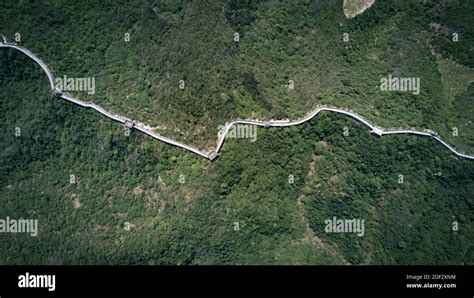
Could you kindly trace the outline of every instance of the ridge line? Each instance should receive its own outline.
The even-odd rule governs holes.
[[[430,137],[436,140],[451,151],[456,156],[468,159],[474,160],[474,156],[461,153],[452,146],[443,140],[436,132],[426,129],[422,131],[411,129],[386,129],[373,125],[363,117],[352,111],[327,105],[321,105],[317,106],[304,117],[292,121],[288,119],[282,120],[274,120],[264,121],[248,119],[239,120],[235,120],[226,123],[223,130],[218,135],[217,145],[211,153],[206,153],[196,148],[163,136],[155,132],[138,122],[123,116],[112,113],[93,103],[85,102],[64,93],[55,87],[54,82],[54,76],[48,66],[39,58],[27,49],[14,43],[8,43],[3,35],[3,42],[0,41],[0,48],[13,48],[23,53],[38,64],[46,74],[48,78],[52,92],[53,97],[60,98],[86,108],[91,108],[111,119],[119,122],[130,128],[134,128],[139,131],[158,140],[187,150],[212,161],[218,157],[228,132],[233,125],[238,124],[246,124],[267,127],[287,127],[294,126],[305,123],[313,118],[321,111],[329,111],[346,115],[360,122],[370,128],[372,133],[380,137],[393,134],[411,134]]]

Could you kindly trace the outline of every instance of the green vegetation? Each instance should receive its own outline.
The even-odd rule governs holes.
[[[212,163],[185,151],[154,140],[135,131],[126,137],[124,128],[94,112],[57,99],[50,98],[47,81],[40,68],[17,51],[1,49],[0,54],[0,119],[0,218],[38,218],[40,228],[38,238],[22,234],[0,234],[0,264],[344,264],[474,264],[474,162],[456,158],[432,139],[410,136],[373,137],[363,125],[340,115],[322,113],[305,125],[283,129],[259,129],[256,143],[245,139],[227,139],[220,157]],[[373,7],[351,21],[342,14],[342,1],[306,1],[292,2],[264,1],[196,2],[164,1],[160,3],[119,1],[61,3],[21,1],[17,3],[1,3],[0,31],[13,40],[14,32],[22,32],[22,43],[51,65],[55,74],[82,77],[97,76],[97,94],[78,93],[74,95],[153,125],[167,126],[159,132],[201,146],[213,145],[218,125],[237,117],[275,118],[302,115],[318,102],[348,107],[380,125],[430,127],[448,138],[454,125],[459,128],[459,136],[448,140],[469,152],[474,146],[472,127],[474,85],[462,84],[463,90],[452,94],[445,88],[456,83],[455,71],[468,80],[471,66],[461,54],[464,50],[436,44],[440,35],[428,25],[438,17],[454,28],[469,10],[456,10],[457,0],[443,6],[427,0],[423,5],[413,1],[376,2]],[[418,95],[378,92],[379,77],[391,74],[420,77],[423,91]],[[324,221],[333,217],[366,219],[366,235],[324,233]],[[342,32],[350,32],[350,44],[342,43]],[[430,53],[432,40],[442,60]],[[123,42],[124,32],[131,32],[132,43]],[[295,90],[287,91],[288,80],[295,80]],[[179,79],[187,81],[185,91],[178,88]],[[233,42],[234,31],[241,33],[239,44]],[[453,221],[459,222],[459,231],[452,231]],[[21,129],[21,136],[15,136],[16,127]]]
[[[21,44],[31,49],[49,64],[57,76],[82,77],[96,77],[96,95],[88,95],[84,92],[74,92],[76,96],[155,127],[158,132],[202,148],[214,146],[219,125],[236,118],[295,118],[303,115],[314,106],[321,103],[350,108],[380,126],[429,128],[438,132],[462,151],[469,152],[474,135],[461,130],[458,137],[452,137],[452,127],[463,128],[470,118],[458,118],[458,106],[447,98],[451,93],[446,88],[433,52],[472,68],[470,49],[472,45],[472,5],[465,1],[376,1],[370,9],[353,19],[346,19],[342,11],[342,1],[300,1],[296,2],[239,0],[225,1],[174,1],[81,1],[60,3],[44,1],[1,3],[0,30],[12,41],[16,32],[21,34]],[[405,77],[420,77],[422,94],[383,92],[379,90],[380,78],[389,75]],[[473,78],[470,69],[466,69],[458,79]],[[449,34],[459,32],[460,42],[453,42]],[[290,79],[296,84],[294,90],[287,90]],[[429,25],[437,22],[443,25],[441,30]],[[179,90],[180,79],[185,81],[185,90]],[[349,33],[349,42],[343,42],[343,33]],[[236,31],[240,34],[238,43],[234,41]],[[125,33],[130,33],[130,42],[125,41]]]
[[[442,54],[447,57],[452,57],[459,63],[470,67],[474,67],[474,58],[472,54],[472,45],[474,42],[474,34],[473,30],[474,26],[474,19],[465,16],[473,15],[474,11],[474,8],[469,1],[460,1],[441,1],[434,6],[435,10],[437,13],[433,21],[440,25],[438,32],[434,39],[434,43]],[[457,34],[458,42],[453,42],[454,34]]]
[[[323,114],[304,126],[287,129],[259,129],[256,143],[245,140],[227,140],[220,158],[212,163],[173,147],[155,141],[136,132],[127,137],[122,127],[94,113],[45,95],[45,79],[38,68],[19,54],[3,50],[0,54],[1,62],[15,61],[9,71],[12,78],[1,76],[1,117],[6,120],[0,139],[5,146],[2,151],[0,172],[1,184],[0,218],[39,218],[39,237],[5,234],[0,242],[1,264],[319,264],[342,263],[342,257],[352,263],[397,264],[445,264],[472,263],[474,163],[456,159],[432,140],[414,137],[396,136],[379,139],[369,134],[366,129],[352,120],[332,114]],[[324,220],[335,215],[366,218],[366,237],[327,235],[322,232]],[[321,247],[304,240],[306,220],[325,244]],[[460,229],[455,233],[450,230],[453,220],[459,221]],[[301,196],[303,203],[303,220],[296,204]],[[397,183],[399,173],[406,177],[403,185]],[[15,127],[21,127],[21,137],[14,137]],[[343,137],[343,127],[349,127],[349,137]],[[70,184],[70,174],[76,175],[76,184]],[[234,231],[234,222],[239,222],[240,231]],[[289,184],[289,175],[293,175],[295,183]],[[128,221],[132,229],[125,230]],[[180,174],[185,178],[181,185]]]
[[[394,137],[379,139],[367,136],[363,129],[350,131],[350,136],[345,139],[339,134],[330,134],[323,139],[330,145],[314,147],[315,175],[308,178],[303,192],[311,225],[315,232],[328,242],[335,242],[348,260],[353,263],[392,264],[453,264],[472,263],[472,257],[468,257],[467,252],[472,249],[473,217],[472,213],[474,184],[472,179],[474,166],[471,161],[456,161],[446,156],[448,152],[434,144],[432,140],[407,136]],[[365,236],[359,239],[353,234],[326,234],[322,223],[333,216],[344,218],[365,218]],[[454,233],[452,227],[454,221],[462,222],[464,226],[463,231]],[[399,184],[400,174],[404,182]]]
[[[440,58],[438,62],[439,66],[439,70],[442,76],[442,80],[447,99],[452,102],[457,95],[464,94],[474,81],[474,69],[473,69],[460,65],[453,61],[448,59],[442,59]]]

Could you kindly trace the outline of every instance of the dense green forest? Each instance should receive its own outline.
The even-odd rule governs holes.
[[[324,264],[361,263],[380,264],[450,264],[473,263],[474,162],[455,158],[434,140],[407,136],[376,138],[355,121],[333,114],[324,114],[301,126],[287,129],[259,129],[256,143],[243,139],[227,140],[220,158],[212,163],[182,150],[159,142],[135,132],[126,137],[123,127],[87,110],[48,96],[46,81],[39,68],[20,54],[2,50],[0,57],[2,65],[9,65],[8,76],[1,74],[1,117],[3,124],[1,132],[0,181],[1,185],[0,218],[38,218],[40,230],[38,238],[22,234],[0,235],[1,264]],[[361,239],[350,233],[344,236],[324,234],[324,220],[333,216],[366,219],[366,235]],[[459,232],[451,231],[452,221],[459,221]],[[307,235],[306,222],[317,236]],[[399,174],[404,175],[404,184],[397,184]],[[15,127],[21,128],[21,136],[15,137]],[[70,184],[70,174],[76,176],[76,184]],[[323,244],[310,238],[319,237]],[[350,135],[343,136],[346,127]],[[289,175],[295,178],[290,184]],[[237,221],[240,229],[234,230]]]
[[[47,80],[40,68],[19,52],[2,49],[0,53],[0,218],[38,218],[39,234],[36,238],[25,234],[0,234],[0,264],[470,264],[474,264],[474,162],[457,158],[433,139],[405,135],[377,138],[358,122],[340,115],[325,113],[298,127],[258,129],[257,141],[227,139],[218,160],[211,162],[133,131],[128,137],[123,127],[94,112],[49,96]],[[472,8],[459,1],[397,1],[386,3],[378,0],[370,10],[350,21],[342,14],[342,1],[261,1],[197,2],[175,1],[79,1],[63,4],[56,1],[1,2],[0,32],[13,39],[15,32],[22,32],[21,44],[33,50],[60,75],[97,77],[97,95],[76,95],[154,125],[167,126],[159,132],[193,143],[213,145],[218,125],[236,117],[276,118],[301,115],[318,102],[348,107],[380,125],[428,127],[437,130],[452,143],[472,153],[474,138],[472,133],[473,85],[454,76],[469,77],[472,55],[462,41],[457,48],[443,34],[430,28],[430,21],[459,31],[472,44],[469,25]],[[424,87],[420,95],[381,93],[376,88],[380,74],[397,73],[420,77]],[[324,233],[324,221],[333,217],[366,219],[366,235]],[[350,32],[350,44],[342,44],[342,32]],[[459,127],[459,137],[450,137],[452,125]],[[131,32],[132,43],[123,42],[124,32]],[[177,88],[179,79],[187,81],[185,91]],[[233,32],[240,32],[240,43],[233,42]],[[292,78],[296,88],[289,92],[286,86]],[[460,92],[445,89],[457,82]],[[452,230],[453,222],[460,224],[457,232]]]
[[[234,118],[295,118],[303,115],[315,105],[323,103],[352,109],[379,126],[429,128],[435,130],[463,151],[469,151],[474,143],[471,125],[463,112],[466,108],[472,113],[472,105],[461,107],[449,99],[450,83],[456,82],[460,85],[460,97],[474,79],[469,69],[459,67],[450,75],[438,69],[441,62],[472,67],[473,22],[471,17],[474,9],[469,1],[378,1],[368,10],[356,18],[346,20],[342,8],[342,0],[316,1],[268,1],[246,0],[216,1],[137,1],[5,1],[1,3],[0,32],[12,41],[20,34],[20,43],[33,51],[49,64],[57,76],[96,77],[96,93],[72,92],[79,98],[96,103],[118,113],[149,124],[163,134],[204,148],[214,147],[218,126]],[[379,91],[380,78],[390,74],[403,77],[419,77],[421,82],[421,95]],[[459,42],[452,41],[452,33],[458,33]],[[294,89],[288,90],[289,80],[294,81]],[[453,127],[458,129],[458,136],[452,136]],[[179,88],[181,79],[185,84],[183,90]],[[235,42],[235,32],[240,37]]]

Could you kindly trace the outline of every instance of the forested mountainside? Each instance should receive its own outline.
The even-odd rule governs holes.
[[[474,147],[471,121],[472,105],[464,103],[473,97],[468,88],[474,79],[472,70],[473,6],[467,1],[377,1],[361,15],[348,20],[343,13],[343,1],[258,1],[254,0],[210,1],[141,1],[6,1],[1,4],[1,33],[13,42],[20,33],[20,44],[30,49],[46,62],[58,77],[92,77],[96,79],[96,93],[70,92],[75,96],[154,127],[158,133],[204,148],[214,147],[219,125],[236,118],[276,119],[301,117],[317,104],[329,104],[353,110],[377,125],[385,127],[411,127],[435,130],[465,153]],[[415,95],[409,92],[384,92],[380,90],[380,79],[389,75],[420,79],[420,94]],[[454,32],[458,37],[457,42],[452,41]],[[453,137],[454,128],[459,132]]]
[[[407,135],[376,137],[354,119],[324,111],[306,124],[289,128],[258,128],[255,143],[247,139],[227,139],[218,160],[212,162],[134,131],[128,136],[124,127],[95,112],[50,96],[47,79],[39,67],[22,54],[11,49],[0,49],[0,218],[37,218],[40,226],[37,238],[24,234],[0,234],[0,264],[474,264],[474,161],[458,158],[433,139]],[[376,1],[372,7],[352,20],[344,17],[341,1],[157,1],[80,1],[64,3],[57,1],[5,1],[1,3],[0,32],[13,42],[16,32],[21,32],[21,44],[39,55],[58,76],[96,77],[96,94],[74,93],[78,97],[155,126],[160,133],[199,146],[214,146],[218,126],[236,117],[273,119],[302,116],[313,106],[321,103],[350,108],[375,123],[387,127],[410,126],[434,129],[459,149],[473,154],[472,111],[472,5],[467,1]],[[379,92],[379,78],[391,74],[421,77],[421,94]],[[353,233],[326,233],[325,220],[335,217],[365,219],[365,233],[361,238]],[[459,32],[460,42],[452,44],[452,32]],[[344,31],[349,33],[349,44],[342,41]],[[288,80],[294,80],[295,89],[288,91]],[[186,89],[179,90],[180,79],[186,80]],[[124,33],[131,32],[129,44],[124,41]],[[234,43],[234,33],[239,31],[240,41]],[[453,137],[452,128],[457,127],[460,135]]]

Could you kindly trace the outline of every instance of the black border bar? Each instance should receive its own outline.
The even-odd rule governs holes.
[[[130,297],[145,296],[273,296],[309,296],[313,297],[328,296],[393,296],[436,297],[440,296],[451,297],[474,297],[474,267],[470,266],[185,266],[8,266],[0,266],[0,297],[27,296],[105,296],[126,296]],[[55,274],[56,290],[52,293],[45,288],[18,288],[18,276],[26,273],[40,275]],[[432,288],[412,289],[407,288],[407,283],[443,283],[455,284],[456,288],[436,289]],[[432,280],[415,280],[407,279],[407,275],[428,277]]]

